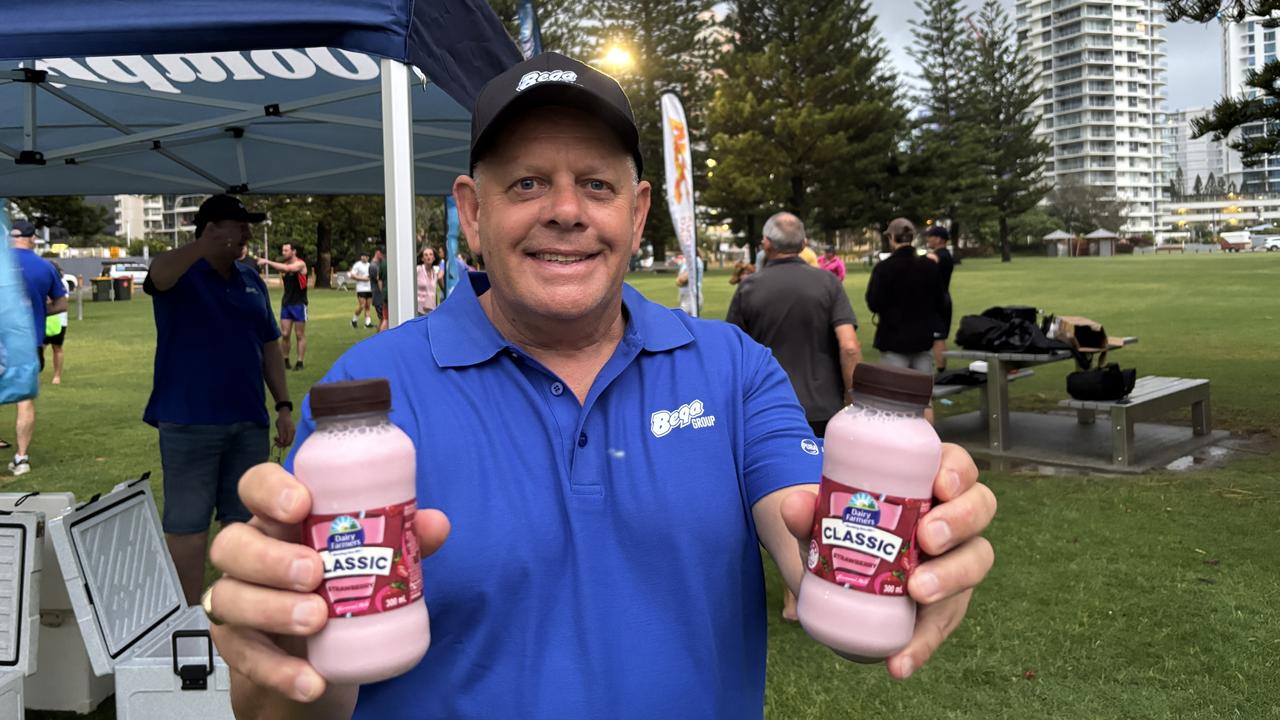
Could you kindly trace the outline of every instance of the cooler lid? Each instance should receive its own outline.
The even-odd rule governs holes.
[[[0,673],[15,671],[20,675],[27,675],[35,670],[37,640],[35,635],[39,627],[39,586],[40,554],[37,549],[44,529],[43,515],[39,513],[0,511]]]
[[[76,507],[74,494],[67,492],[42,492],[34,491],[25,493],[0,493],[0,510],[8,510],[43,513],[46,520],[58,516],[67,510]],[[40,563],[42,570],[39,590],[40,608],[44,610],[68,610],[71,605],[58,565],[52,544],[41,538],[37,545],[37,552],[41,557]]]
[[[162,632],[186,606],[176,570],[165,544],[157,510],[148,480],[149,473],[139,479],[118,486],[109,494],[94,498],[50,522],[50,532],[71,601],[94,672],[100,676],[111,673],[116,665],[135,656],[153,632]]]

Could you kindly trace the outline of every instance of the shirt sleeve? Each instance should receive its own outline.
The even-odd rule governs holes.
[[[259,336],[263,344],[273,342],[282,336],[273,310],[269,291],[261,278],[253,274],[257,286],[262,295],[265,309],[265,315],[259,327]]]
[[[51,263],[48,263],[49,271],[51,282],[49,294],[49,299],[57,299],[67,295],[67,291],[65,285],[62,280],[61,274],[57,270]]]
[[[821,479],[821,463],[820,450],[788,378],[769,350],[751,341],[745,340],[745,369],[743,474],[745,487],[750,505],[777,490],[796,485],[818,483]]]
[[[742,284],[739,284],[732,297],[730,305],[726,315],[725,321],[740,328],[745,332],[747,332],[742,315],[740,300],[742,293]]]
[[[842,284],[836,282],[833,286],[831,308],[830,327],[834,328],[841,325],[850,324],[857,330],[857,322],[856,315],[851,306],[850,302]]]

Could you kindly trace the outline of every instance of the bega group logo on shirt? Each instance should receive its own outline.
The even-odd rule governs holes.
[[[695,399],[694,401],[684,404],[674,410],[660,410],[651,414],[651,431],[654,436],[660,438],[665,436],[673,430],[691,426],[695,429],[711,427],[715,425],[715,415],[705,415],[705,406],[701,400]]]

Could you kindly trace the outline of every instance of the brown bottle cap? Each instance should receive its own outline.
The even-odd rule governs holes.
[[[389,412],[391,405],[391,395],[389,383],[386,379],[374,379],[334,382],[314,385],[310,395],[310,407],[313,418],[318,418],[378,412]]]
[[[920,406],[927,406],[932,398],[933,379],[931,375],[917,371],[893,366],[865,362],[856,364],[853,376],[853,390],[855,398],[862,393],[893,401],[908,403]]]

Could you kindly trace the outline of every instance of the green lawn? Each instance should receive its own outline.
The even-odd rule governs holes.
[[[1272,455],[1249,455],[1220,470],[1119,478],[990,474],[985,478],[1000,498],[1000,512],[988,535],[997,548],[997,566],[976,596],[968,619],[928,666],[906,683],[893,683],[882,668],[851,665],[809,641],[799,628],[772,620],[767,715],[773,719],[868,717],[889,712],[917,718],[1280,718],[1274,699],[1280,691],[1280,603],[1280,528],[1273,519],[1280,506],[1279,465]],[[1272,366],[1280,354],[1280,255],[1203,256],[1094,259],[1019,259],[1012,264],[967,260],[954,275],[956,318],[995,304],[1031,304],[1059,314],[1082,314],[1104,323],[1111,333],[1142,337],[1117,359],[1146,373],[1212,378],[1216,424],[1240,433],[1274,432],[1280,417],[1280,375]],[[146,296],[126,304],[85,303],[85,319],[70,326],[63,386],[42,388],[31,475],[0,483],[0,490],[70,490],[84,497],[148,469],[160,475],[155,432],[139,421],[150,385],[153,332]],[[313,295],[308,369],[289,375],[295,398],[317,379],[342,350],[367,332],[348,326],[351,293],[318,292]],[[1044,409],[1063,396],[1063,374],[1047,372],[1019,384],[1013,395],[1017,407]],[[725,273],[711,272],[704,283],[707,317],[722,318],[732,292]],[[874,329],[862,298],[868,272],[852,268],[846,283],[869,349]],[[633,276],[632,284],[659,302],[677,303],[673,274]],[[12,439],[13,409],[0,407],[0,436]],[[780,585],[768,562],[771,608],[780,608]],[[114,718],[109,706],[92,717]]]

